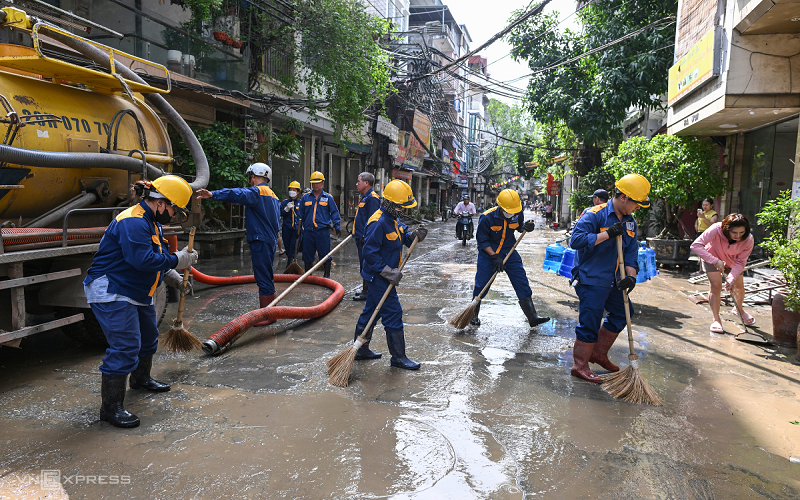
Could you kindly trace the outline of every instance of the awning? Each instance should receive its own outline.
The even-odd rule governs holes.
[[[350,151],[362,154],[368,154],[372,152],[372,145],[363,145],[346,141],[342,141],[343,145],[345,146],[348,151]]]

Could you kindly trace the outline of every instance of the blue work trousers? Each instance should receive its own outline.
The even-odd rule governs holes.
[[[157,347],[159,334],[155,309],[154,305],[144,306],[138,306],[125,301],[115,301],[104,303],[90,303],[91,308],[100,324],[109,345],[102,363],[99,368],[102,373],[108,375],[125,375],[131,372],[138,366],[139,358],[155,354]]]
[[[289,227],[282,227],[282,235],[283,245],[289,264],[295,257],[295,250],[297,243],[298,236],[296,230]]]
[[[359,271],[363,271],[363,247],[365,242],[364,238],[356,238],[356,242],[358,253],[359,267]]]
[[[275,293],[273,269],[273,263],[275,252],[275,245],[260,240],[256,240],[249,243],[251,255],[254,277],[259,289],[259,294],[264,295],[271,295]]]
[[[522,260],[518,253],[514,251],[505,264],[504,268],[519,300],[525,299],[532,296],[532,291],[529,285],[528,279],[522,264]],[[473,297],[477,296],[489,281],[494,273],[494,266],[487,253],[482,250],[478,252],[477,270],[475,278],[475,287],[473,293]]]
[[[305,231],[302,244],[302,252],[304,262],[310,263],[314,261],[316,255],[318,255],[320,260],[330,252],[331,248],[330,230],[326,227]]]
[[[395,287],[393,287],[386,300],[383,304],[373,324],[373,328],[378,320],[381,320],[386,331],[403,331],[402,310]],[[359,328],[365,327],[372,315],[375,309],[389,286],[389,282],[380,275],[376,275],[373,279],[368,288],[366,303],[357,323]]]
[[[583,342],[596,343],[598,339],[598,332],[601,326],[604,310],[609,312],[602,326],[614,333],[618,333],[626,327],[627,322],[624,309],[624,301],[622,291],[612,286],[584,285],[577,285],[575,289],[579,299],[579,321],[576,327],[576,338]],[[633,303],[629,301],[631,318],[634,314]]]

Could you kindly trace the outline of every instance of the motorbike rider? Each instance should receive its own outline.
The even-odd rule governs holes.
[[[463,213],[467,213],[474,216],[477,212],[474,204],[470,200],[469,194],[464,194],[461,201],[457,204],[453,212],[458,216]],[[468,226],[469,234],[472,235],[474,227],[471,217],[470,217]]]

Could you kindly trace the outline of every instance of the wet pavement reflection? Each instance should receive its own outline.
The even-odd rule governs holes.
[[[47,498],[342,498],[453,499],[592,498],[647,499],[800,498],[800,465],[789,460],[800,455],[800,409],[800,371],[789,349],[757,347],[708,333],[708,311],[687,301],[678,290],[690,288],[683,273],[664,269],[654,281],[637,285],[635,292],[634,341],[643,375],[666,404],[660,408],[623,403],[591,384],[570,376],[578,300],[565,278],[541,270],[545,247],[564,233],[538,229],[518,246],[532,285],[537,312],[553,319],[530,330],[508,279],[501,275],[481,305],[481,327],[457,331],[446,322],[471,301],[477,251],[475,239],[463,247],[454,236],[454,222],[435,223],[407,266],[399,290],[406,327],[407,355],[423,365],[417,373],[391,368],[382,325],[376,328],[372,348],[385,355],[382,359],[356,362],[347,389],[329,385],[325,362],[352,341],[355,323],[364,303],[350,300],[361,285],[354,245],[349,244],[334,259],[332,277],[344,285],[346,296],[333,312],[316,320],[282,320],[271,326],[251,329],[223,355],[157,353],[153,372],[157,379],[172,382],[172,391],[160,395],[128,390],[125,405],[140,417],[142,426],[127,431],[98,422],[100,376],[97,370],[104,350],[75,345],[56,330],[24,340],[22,350],[0,349],[0,444],[0,498],[18,498],[39,490],[33,480],[44,470],[60,471],[62,484]],[[195,296],[187,299],[185,326],[202,340],[232,319],[258,306],[256,285],[213,287],[195,284]],[[199,262],[198,269],[212,276],[251,274],[249,254]],[[282,305],[310,305],[322,302],[330,291],[302,284]],[[623,334],[609,353],[613,361],[627,365],[627,342]],[[759,327],[770,323],[769,309],[755,310]],[[169,304],[162,332],[176,314],[176,304]],[[116,484],[95,484],[102,475],[118,478]]]

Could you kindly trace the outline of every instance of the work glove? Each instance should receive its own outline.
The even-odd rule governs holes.
[[[395,286],[397,286],[402,278],[402,272],[397,268],[390,268],[389,266],[385,266],[383,270],[379,274],[384,277],[390,283]]]
[[[535,222],[532,220],[528,220],[523,224],[522,229],[526,232],[532,232],[535,228]]]
[[[617,289],[621,290],[626,291],[629,295],[635,287],[636,283],[636,278],[633,276],[628,276],[623,279],[618,281]]]
[[[490,258],[494,267],[495,272],[503,272],[504,270],[503,256],[498,253],[496,253],[492,255],[491,254]]]
[[[614,238],[621,235],[625,232],[624,224],[621,222],[616,222],[609,228],[608,228],[607,232],[609,239]]]
[[[335,231],[337,237],[341,237],[341,230],[340,228],[336,228]]]
[[[418,238],[418,241],[421,242],[426,238],[428,231],[428,229],[423,225],[419,225],[415,230],[411,232],[410,236],[411,236],[413,241],[414,237]]]
[[[188,251],[188,247],[184,247],[184,248],[174,254],[178,257],[178,262],[174,269],[187,269],[194,265],[198,260],[199,256],[197,250]]]
[[[293,205],[289,204],[288,204],[284,207],[284,211],[288,213],[292,211]]]
[[[163,280],[166,285],[177,289],[181,293],[187,295],[193,295],[193,287],[191,281],[187,281],[185,289],[183,283],[183,276],[174,269],[171,269],[165,273]]]

